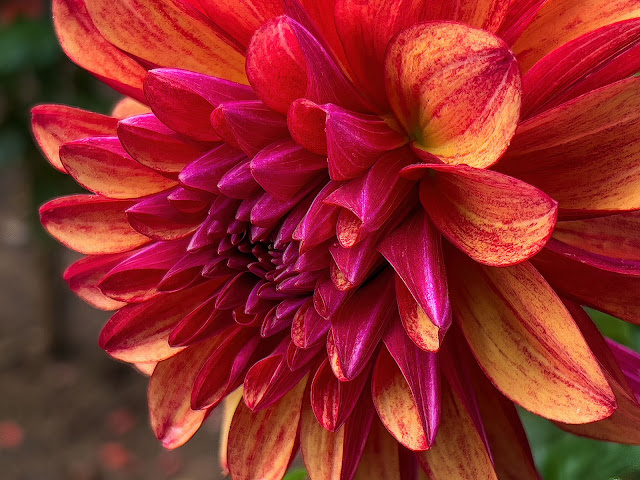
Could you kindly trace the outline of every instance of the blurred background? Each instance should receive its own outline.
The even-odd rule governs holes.
[[[62,103],[107,114],[118,96],[67,60],[58,45],[51,24],[48,0],[0,0],[0,480],[150,480],[173,479],[213,480],[222,478],[217,461],[219,419],[215,414],[186,446],[171,452],[162,449],[150,430],[146,408],[146,378],[111,359],[97,347],[98,333],[108,315],[94,310],[71,295],[60,275],[76,257],[47,236],[38,223],[37,207],[50,198],[79,191],[73,182],[49,166],[33,144],[29,128],[29,109],[37,103]],[[582,439],[565,434],[544,420],[523,412],[523,418],[538,465],[546,480],[640,480],[640,448],[614,445]],[[594,312],[594,317],[606,334],[640,351],[640,329]],[[291,480],[305,478],[299,470],[290,476]]]

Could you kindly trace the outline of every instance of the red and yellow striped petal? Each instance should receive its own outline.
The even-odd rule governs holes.
[[[536,17],[513,46],[513,50],[517,56],[523,72],[528,71],[537,61],[556,48],[582,35],[607,25],[631,18],[640,17],[640,4],[635,0],[621,0],[613,2],[606,0],[582,0],[578,2],[571,0],[557,0],[548,2],[541,8]]]
[[[495,162],[506,149],[517,125],[520,107],[521,82],[517,63],[510,50],[502,40],[487,32],[456,23],[425,23],[404,30],[391,41],[387,50],[385,64],[386,89],[391,106],[397,118],[414,142],[415,147],[436,156],[443,162],[449,164],[466,164],[480,168],[488,167]]]
[[[124,252],[140,246],[150,241],[148,237],[142,235],[132,228],[127,219],[125,210],[132,206],[134,202],[123,200],[113,200],[91,195],[75,195],[55,199],[47,203],[40,208],[41,221],[46,230],[55,238],[68,247],[79,252],[92,255]]]
[[[240,403],[234,415],[229,431],[227,460],[230,473],[234,480],[253,480],[257,478],[264,480],[280,480],[286,471],[293,453],[299,426],[303,396],[307,382],[307,376],[296,386],[277,402],[267,408],[256,413],[252,412],[243,402]]]
[[[53,0],[52,6],[54,26],[61,45],[68,57],[81,67],[87,70],[116,90],[144,102],[144,96],[142,90],[142,84],[146,71],[137,61],[112,44],[99,32],[90,16],[86,6],[86,0]]]
[[[182,68],[197,72],[220,77],[240,83],[247,83],[244,65],[245,61],[241,47],[227,37],[225,33],[210,22],[199,12],[177,0],[130,0],[114,2],[107,0],[84,0],[92,20],[99,31],[114,46],[154,66]]]
[[[59,151],[62,144],[87,137],[108,136],[116,135],[117,119],[99,114],[61,105],[41,105],[32,108],[32,130],[37,143],[52,166],[62,172],[66,172],[60,160]]]
[[[133,116],[147,114],[151,112],[150,108],[146,104],[141,103],[134,99],[129,97],[125,97],[116,104],[113,109],[111,115],[115,118],[120,119],[124,119]]]
[[[202,364],[219,343],[219,339],[215,338],[202,344],[185,349],[176,355],[157,364],[150,379],[148,391],[148,398],[151,426],[156,436],[165,448],[172,449],[179,447],[189,440],[200,427],[207,415],[207,410],[191,410],[190,405],[191,391],[185,387],[192,384]]]
[[[420,191],[422,204],[434,223],[447,239],[476,261],[487,265],[502,266],[514,264],[530,258],[543,248],[551,235],[556,221],[557,207],[555,200],[536,188],[520,180],[489,170],[476,169],[465,166],[427,165],[415,165],[404,170],[403,175],[415,177],[428,172],[422,180]]]
[[[476,359],[490,380],[510,399],[538,415],[574,424],[591,422],[611,416],[616,406],[615,398],[597,362],[568,311],[553,290],[531,264],[526,262],[512,267],[494,268],[478,265],[451,249],[447,258],[447,266],[453,272],[465,272],[450,276],[452,304],[457,319]]]
[[[561,215],[567,216],[632,210],[640,208],[640,144],[631,140],[640,135],[640,77],[624,80],[594,91],[545,112],[521,124],[506,155],[499,163],[498,170],[521,179],[541,189],[558,201]]]
[[[442,419],[438,435],[435,443],[430,450],[416,453],[422,468],[427,474],[430,480],[474,480],[478,479],[489,480],[499,480],[494,468],[490,454],[486,449],[481,435],[476,428],[469,413],[462,402],[447,383],[443,381],[442,398]]]
[[[97,194],[116,199],[126,199],[137,198],[157,193],[177,185],[176,181],[170,179],[139,163],[130,157],[122,147],[117,137],[103,137],[101,138],[88,138],[64,144],[60,149],[60,159],[65,169],[80,185]]]

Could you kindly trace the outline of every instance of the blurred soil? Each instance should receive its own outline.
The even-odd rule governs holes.
[[[27,174],[20,165],[0,169],[0,478],[4,480],[147,480],[175,479],[213,480],[222,478],[218,464],[218,416],[214,414],[187,446],[171,452],[164,450],[156,440],[149,426],[146,408],[146,378],[129,367],[116,362],[98,348],[97,339],[101,327],[108,315],[93,309],[71,295],[60,278],[62,271],[75,257],[46,238],[36,223]]]

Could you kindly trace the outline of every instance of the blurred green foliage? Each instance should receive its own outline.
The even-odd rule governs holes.
[[[67,60],[58,45],[48,15],[43,18],[32,20],[20,19],[10,25],[0,25],[0,174],[3,168],[25,167],[30,173],[34,206],[54,196],[80,190],[73,182],[49,166],[36,150],[29,129],[29,111],[32,106],[39,103],[63,103],[105,113],[118,96]],[[640,480],[640,447],[620,446],[576,437],[560,430],[547,421],[526,412],[521,413],[532,445],[537,464],[546,480]],[[597,312],[590,312],[603,332],[608,336],[635,349],[640,351],[640,329]],[[302,480],[307,477],[304,470],[296,469],[289,473],[284,480]]]

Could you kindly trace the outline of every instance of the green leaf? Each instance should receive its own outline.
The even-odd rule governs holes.
[[[308,478],[306,470],[302,469],[303,468],[299,468],[297,469],[291,470],[284,478],[283,480],[304,480]]]

